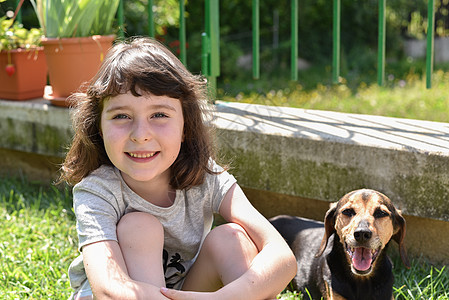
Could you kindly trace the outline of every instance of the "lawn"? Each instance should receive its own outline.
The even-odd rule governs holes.
[[[246,79],[220,84],[217,95],[220,100],[268,105],[295,107],[299,108],[335,111],[349,113],[365,114],[445,122],[449,122],[449,64],[435,71],[432,77],[432,87],[428,90],[422,71],[418,72],[411,64],[404,67],[397,66],[397,74],[387,73],[384,86],[378,86],[375,80],[362,81],[360,76],[354,75],[347,79],[342,77],[339,84],[331,84],[330,79],[330,74],[325,74],[320,70],[314,69],[303,71],[298,82],[292,82],[286,77],[263,74],[260,80],[255,81]]]
[[[39,184],[25,181],[2,178],[0,185],[0,236],[0,255],[1,259],[0,272],[0,299],[67,299],[70,292],[67,271],[70,262],[77,256],[77,241],[74,216],[71,209],[71,195],[69,190],[60,190],[54,187],[46,187]]]
[[[67,275],[67,269],[70,263],[77,255],[77,242],[74,215],[71,208],[71,191],[66,188],[58,188],[20,179],[0,178],[0,219],[4,221],[0,222],[0,255],[1,259],[0,272],[0,299],[66,299],[70,293],[70,288]],[[411,259],[412,268],[408,270],[402,265],[397,257],[393,257],[396,266],[394,270],[396,281],[394,288],[395,299],[449,299],[449,271],[443,266],[433,266],[422,259],[418,258]],[[301,295],[285,290],[278,299],[302,299]]]

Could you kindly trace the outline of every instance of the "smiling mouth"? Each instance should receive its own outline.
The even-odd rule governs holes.
[[[358,275],[368,275],[372,271],[372,267],[374,262],[378,256],[380,252],[380,248],[376,249],[372,249],[363,247],[351,247],[346,244],[346,250],[351,259],[352,264],[351,266],[352,272]]]
[[[143,159],[152,157],[158,153],[160,152],[146,153],[137,153],[127,152],[128,155],[133,158],[141,158]]]

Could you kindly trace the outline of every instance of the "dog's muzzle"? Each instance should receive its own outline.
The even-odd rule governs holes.
[[[367,222],[362,220],[354,231],[352,240],[346,242],[346,250],[351,260],[351,266],[352,272],[358,275],[366,275],[370,273],[374,262],[381,250],[381,247],[372,247],[372,233]]]

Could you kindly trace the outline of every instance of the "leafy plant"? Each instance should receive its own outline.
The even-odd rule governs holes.
[[[105,35],[113,33],[112,25],[118,8],[119,0],[30,0],[35,10],[42,28],[45,36],[51,38],[84,37],[94,35]]]
[[[23,28],[22,24],[19,24],[12,19],[9,19],[5,16],[0,18],[0,51],[7,51],[7,63],[5,67],[5,70],[8,76],[13,76],[16,71],[16,66],[12,63],[11,54],[11,50],[18,49],[24,49],[28,50],[35,49],[40,46],[40,44],[42,33],[41,29],[33,28],[29,30],[24,28]]]
[[[11,19],[9,19],[5,16],[0,18],[0,51],[5,50],[11,50],[20,48],[29,49],[35,48],[41,45],[40,44],[42,34],[42,30],[35,28],[29,29],[23,28],[22,24],[19,24]]]

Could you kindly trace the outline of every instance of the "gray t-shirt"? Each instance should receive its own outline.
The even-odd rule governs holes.
[[[165,208],[153,205],[139,196],[129,188],[123,179],[119,170],[114,167],[103,165],[73,187],[73,196],[74,208],[77,221],[76,225],[79,239],[79,249],[88,244],[101,241],[110,240],[117,241],[116,230],[116,225],[124,214],[135,211],[146,212],[158,218],[164,229],[164,241],[163,260],[166,283],[167,287],[180,289],[185,275],[196,259],[205,236],[210,232],[213,220],[213,214],[218,213],[222,200],[230,188],[236,181],[234,177],[227,172],[216,175],[206,174],[204,183],[188,190],[177,190],[174,205]],[[72,263],[69,268],[70,283],[75,293],[85,284],[87,279],[84,268],[81,254]],[[213,170],[221,172],[222,168],[213,162]]]

